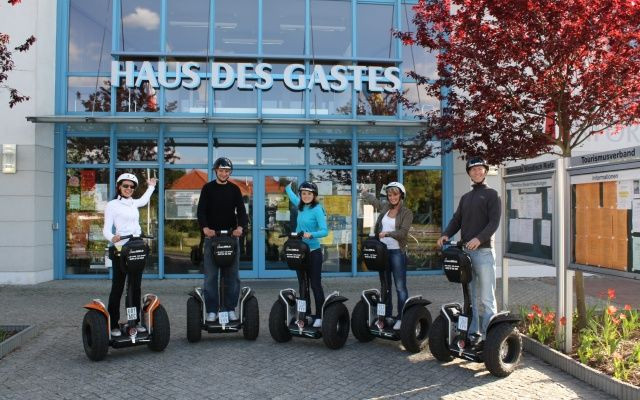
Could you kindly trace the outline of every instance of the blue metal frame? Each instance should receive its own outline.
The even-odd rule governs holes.
[[[357,126],[351,126],[345,121],[345,132],[337,134],[312,134],[313,127],[302,127],[299,133],[266,134],[261,125],[253,126],[245,133],[220,132],[216,126],[207,126],[205,130],[190,132],[188,127],[184,132],[169,132],[169,125],[158,125],[155,132],[133,133],[122,132],[122,126],[111,124],[106,131],[82,133],[70,132],[65,124],[56,124],[54,128],[54,184],[54,222],[59,227],[54,232],[54,279],[70,278],[77,279],[106,277],[110,275],[67,275],[65,271],[66,221],[65,199],[66,191],[66,168],[109,168],[109,194],[114,194],[116,168],[157,168],[161,186],[165,176],[165,169],[206,168],[212,180],[213,149],[213,138],[250,138],[256,140],[256,166],[237,165],[235,175],[248,175],[254,178],[253,237],[254,270],[239,272],[242,278],[295,276],[288,270],[264,271],[264,254],[260,250],[261,233],[259,229],[264,217],[264,187],[261,181],[265,175],[301,171],[308,177],[310,170],[327,169],[348,169],[356,180],[358,170],[371,168],[398,169],[398,179],[402,180],[406,170],[441,170],[443,195],[442,203],[443,227],[453,215],[453,154],[442,155],[440,165],[422,166],[404,166],[401,142],[406,137],[405,128],[389,127],[390,135],[364,136]],[[207,164],[187,164],[165,165],[159,153],[159,160],[148,162],[121,162],[117,160],[117,139],[156,138],[160,147],[166,137],[195,137],[208,139]],[[106,76],[110,71],[68,73],[69,0],[58,1],[56,52],[57,53],[55,115],[75,114],[88,115],[92,114],[67,112],[68,78],[76,76]],[[337,59],[334,57],[314,57],[311,51],[310,11],[312,0],[305,0],[305,37],[304,54],[271,56],[264,54],[262,42],[262,12],[264,8],[263,0],[258,0],[258,53],[241,55],[214,54],[215,42],[215,29],[209,29],[208,54],[190,54],[196,59],[235,59],[246,58],[253,61],[298,59],[307,66],[307,71],[314,60],[318,62]],[[383,60],[357,57],[358,4],[385,4],[394,6],[394,24],[397,29],[403,29],[403,15],[405,4],[415,4],[415,1],[391,0],[350,0],[352,17],[352,54],[348,57],[336,57],[349,65],[365,62],[390,62],[402,68],[402,54],[405,47],[397,38],[393,58]],[[108,137],[110,144],[110,162],[106,164],[66,164],[66,137]],[[293,137],[304,138],[304,163],[296,166],[261,165],[263,138],[288,138]],[[352,156],[351,165],[319,165],[310,163],[310,141],[314,138],[351,140]],[[397,151],[396,162],[387,164],[358,164],[358,142],[367,141],[394,141]],[[303,97],[304,117],[314,119],[333,118],[380,120],[398,120],[415,117],[405,114],[400,105],[395,116],[357,115],[357,93],[350,83],[352,114],[348,116],[332,115],[323,116],[310,113],[311,92],[307,91]],[[131,54],[120,49],[120,18],[121,0],[113,0],[111,30],[111,53],[114,60]],[[164,60],[169,56],[176,55],[165,52],[167,0],[161,0],[160,52],[135,53]],[[109,113],[95,113],[116,116],[164,115],[165,88],[159,90],[159,111],[155,113],[139,113],[117,112],[113,103]],[[164,243],[164,191],[158,190],[158,243]],[[352,267],[350,272],[325,273],[326,276],[373,275],[357,271],[357,249],[352,245]],[[158,246],[159,273],[145,276],[165,278],[164,246]],[[214,90],[207,85],[207,116],[220,115],[214,112]],[[262,117],[262,92],[258,90],[256,96],[257,116]],[[352,210],[356,210],[358,190],[356,185],[351,185]],[[356,213],[352,217],[352,243],[357,243]],[[172,278],[202,278],[197,274],[168,274]],[[215,21],[215,8],[211,0],[208,21]],[[408,274],[415,275],[439,273],[439,271],[415,271]],[[199,74],[204,78],[210,77],[209,67]],[[195,116],[185,112],[169,114],[173,116]],[[403,84],[416,82],[406,77],[402,77]],[[290,115],[268,115],[286,120]],[[112,86],[110,95],[116,99],[116,88]],[[274,79],[282,78],[279,74],[274,74]]]

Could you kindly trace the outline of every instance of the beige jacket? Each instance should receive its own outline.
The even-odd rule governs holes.
[[[395,230],[389,233],[389,236],[397,240],[401,249],[406,251],[408,234],[413,220],[413,214],[411,210],[406,207],[401,202],[395,221]],[[373,195],[369,193],[363,196],[365,202],[374,206],[380,212],[375,225],[375,235],[377,237],[381,230],[382,220],[384,216],[390,208],[389,202],[381,202]]]

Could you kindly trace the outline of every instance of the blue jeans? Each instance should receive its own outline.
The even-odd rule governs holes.
[[[386,317],[390,317],[392,313],[392,308],[391,279],[392,273],[396,289],[398,300],[397,310],[398,310],[397,316],[401,318],[403,307],[408,297],[408,292],[406,284],[406,253],[400,249],[388,250],[388,256],[389,268],[386,272],[386,279],[388,283],[388,288],[386,306]]]
[[[203,292],[205,301],[205,305],[207,312],[229,311],[233,311],[237,305],[240,287],[239,272],[239,255],[240,253],[239,242],[236,237],[236,244],[237,248],[235,260],[231,266],[222,268],[222,276],[225,291],[224,296],[224,303],[219,309],[218,273],[220,268],[214,263],[211,238],[205,238],[204,243],[204,283]]]
[[[497,307],[495,294],[496,280],[496,270],[495,259],[493,249],[489,248],[480,248],[472,251],[467,249],[472,261],[472,274],[473,278],[471,284],[472,319],[470,324],[469,333],[473,333],[485,335],[489,323],[492,316],[497,313]],[[480,326],[480,316],[482,316],[482,323]],[[482,306],[482,314],[479,306]]]

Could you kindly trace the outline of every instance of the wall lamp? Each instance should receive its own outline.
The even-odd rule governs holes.
[[[2,144],[2,173],[16,173],[17,155],[16,144]]]

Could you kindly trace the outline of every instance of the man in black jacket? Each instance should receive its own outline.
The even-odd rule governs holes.
[[[437,242],[438,246],[442,246],[444,242],[461,230],[461,240],[466,243],[466,251],[471,257],[473,268],[473,278],[471,284],[471,295],[473,314],[468,333],[475,335],[474,341],[479,341],[486,332],[490,319],[497,311],[495,294],[496,278],[495,256],[492,247],[492,237],[499,225],[501,216],[501,203],[500,198],[496,190],[489,187],[484,183],[489,167],[483,159],[475,157],[469,159],[466,164],[466,170],[473,183],[472,190],[463,195],[456,211],[447,227]],[[484,312],[480,314],[479,304],[483,304]],[[479,316],[482,315],[482,323],[480,331]],[[480,303],[477,298],[479,294]]]
[[[214,263],[212,248],[212,238],[216,235],[216,231],[226,230],[231,232],[234,237],[239,238],[247,227],[248,219],[240,188],[229,180],[233,167],[232,163],[228,158],[222,157],[215,160],[214,167],[216,179],[204,185],[201,191],[197,210],[198,222],[205,237],[204,244],[204,287],[203,291],[207,313],[206,321],[215,321],[219,307],[218,284],[218,277],[219,267]],[[220,311],[228,311],[230,320],[238,320],[235,310],[237,305],[240,287],[239,272],[239,244],[237,244],[236,257],[232,265],[223,269],[222,276],[225,285],[224,302],[220,307]]]

